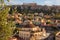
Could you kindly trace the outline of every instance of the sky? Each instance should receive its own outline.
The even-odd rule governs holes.
[[[13,5],[20,5],[24,3],[37,3],[39,5],[50,5],[48,6],[55,5],[60,5],[60,0],[10,0],[10,2],[8,2],[5,0],[4,0],[5,2],[5,4],[10,5],[8,4]]]

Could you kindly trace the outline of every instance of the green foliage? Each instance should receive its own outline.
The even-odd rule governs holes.
[[[10,5],[10,9],[9,13],[13,15],[15,15],[13,14],[17,12],[17,7],[11,8],[11,7]]]
[[[9,8],[11,7],[6,7],[7,6],[1,4],[4,4],[4,0],[0,0],[1,6],[0,4],[0,8],[1,8],[3,9],[2,10],[0,10],[0,40],[8,40],[8,38],[12,36],[14,30],[14,26],[15,26],[13,21],[12,20],[8,20],[8,16]],[[8,1],[9,1],[10,0],[8,0]],[[2,7],[3,7],[5,8],[3,8]]]
[[[9,2],[11,0],[6,0]]]
[[[9,7],[6,7],[2,10],[0,10],[0,40],[8,40],[8,37],[11,37],[13,33],[14,29],[14,24],[12,20],[8,20],[7,17],[9,11]]]
[[[0,0],[0,1],[4,3],[4,0]],[[6,0],[9,2],[11,0]]]

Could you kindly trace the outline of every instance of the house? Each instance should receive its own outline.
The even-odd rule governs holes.
[[[47,35],[45,28],[42,29],[38,27],[34,26],[33,25],[31,21],[30,22],[30,23],[26,25],[26,26],[21,28],[19,31],[19,37],[20,37],[26,40],[28,39],[29,40],[31,39],[32,40],[32,36],[36,38],[34,39],[36,40],[40,39],[38,40],[43,39],[44,39],[50,35],[48,33]],[[42,30],[42,31],[41,32],[41,30]]]

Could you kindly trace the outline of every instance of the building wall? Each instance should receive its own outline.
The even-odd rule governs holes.
[[[30,32],[26,31],[19,31],[19,37],[24,38],[22,39],[30,38]]]

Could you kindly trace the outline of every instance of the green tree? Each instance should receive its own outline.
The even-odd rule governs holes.
[[[3,7],[4,8],[0,10],[0,40],[8,40],[9,37],[11,37],[15,28],[13,27],[15,26],[13,21],[11,20],[13,19],[9,20],[8,19],[8,15],[7,17],[10,7],[4,6],[4,7],[1,5],[0,7],[2,8]],[[1,0],[0,2],[4,4],[4,0]]]

